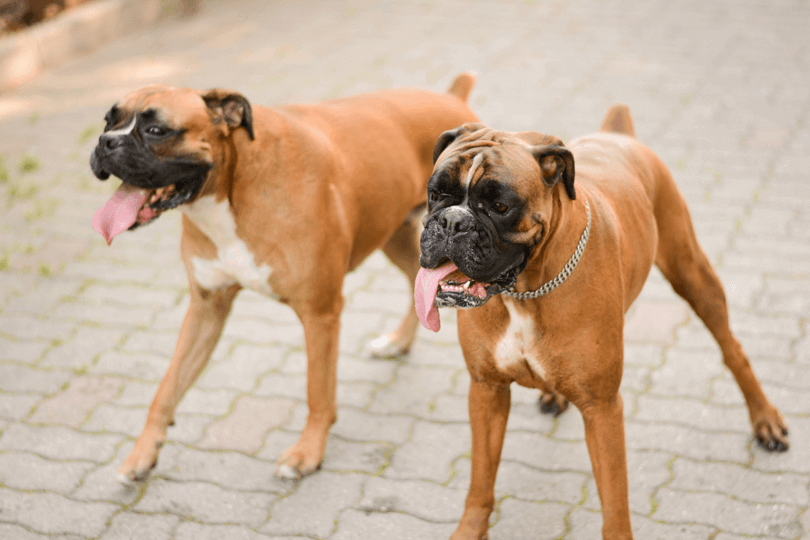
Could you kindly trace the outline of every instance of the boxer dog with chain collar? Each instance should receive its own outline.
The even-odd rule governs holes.
[[[421,266],[415,289],[416,310],[424,326],[439,330],[439,306],[469,307],[458,312],[458,334],[470,375],[469,410],[472,432],[472,474],[464,514],[451,540],[480,540],[486,538],[494,501],[494,486],[509,413],[511,382],[541,390],[541,408],[559,415],[571,401],[583,415],[587,445],[603,511],[603,539],[632,540],[629,510],[623,410],[619,389],[623,367],[623,326],[625,313],[640,292],[653,263],[657,265],[677,293],[686,300],[712,333],[744,396],[757,440],[769,451],[785,451],[788,446],[786,422],[764,394],[741,347],[730,331],[724,289],[698,243],[685,202],[663,162],[636,138],[628,108],[619,104],[608,112],[599,133],[577,139],[566,148],[558,138],[537,133],[505,133],[472,123],[442,134],[434,151],[434,171],[428,185],[429,210],[421,240]]]
[[[276,474],[292,478],[315,471],[321,462],[330,426],[336,419],[336,371],[343,277],[379,247],[413,282],[419,268],[419,218],[425,209],[425,186],[431,172],[433,144],[444,130],[478,119],[465,103],[476,78],[468,72],[457,77],[446,95],[413,89],[381,91],[312,105],[291,105],[271,109],[250,104],[244,96],[228,90],[203,91],[154,85],[129,93],[106,114],[107,125],[91,158],[92,171],[102,180],[113,174],[124,182],[93,218],[93,226],[109,242],[119,233],[150,223],[175,206],[183,212],[181,254],[190,283],[190,303],[170,365],[155,395],[143,432],[118,472],[123,483],[144,479],[155,464],[180,399],[205,366],[219,338],[236,293],[244,286],[290,305],[303,324],[307,361],[307,395],[309,415],[299,441],[280,456]],[[412,307],[396,330],[373,341],[372,353],[382,357],[407,352],[419,323]]]

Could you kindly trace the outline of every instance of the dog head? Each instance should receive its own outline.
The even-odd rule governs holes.
[[[90,159],[91,170],[102,181],[114,174],[124,182],[111,200],[94,215],[94,226],[109,241],[118,233],[153,221],[164,211],[193,200],[199,195],[217,159],[216,154],[224,139],[231,136],[233,130],[242,127],[253,140],[252,112],[249,102],[240,94],[220,89],[203,91],[154,85],[131,92],[110,109],[105,118],[106,126]]]
[[[424,301],[438,306],[475,307],[485,304],[492,296],[511,287],[548,230],[556,200],[565,197],[575,199],[573,157],[559,138],[531,132],[511,133],[496,131],[479,124],[466,124],[441,135],[434,150],[434,171],[428,183],[428,211],[421,239],[422,282],[416,286],[435,298]]]

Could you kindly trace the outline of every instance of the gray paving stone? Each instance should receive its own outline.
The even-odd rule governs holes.
[[[186,521],[179,525],[173,538],[176,540],[219,540],[223,539],[234,540],[267,540],[268,536],[256,532],[246,527],[233,525],[207,525]],[[293,540],[293,537],[283,537],[273,536],[273,540]]]
[[[751,430],[751,425],[746,407],[718,407],[705,404],[701,401],[683,397],[662,397],[642,395],[637,398],[634,419],[662,423],[674,423],[708,431],[716,430],[741,432],[748,434]]]
[[[11,420],[19,420],[29,414],[37,403],[42,400],[42,397],[28,394],[15,394],[2,392],[0,395],[0,418]]]
[[[560,538],[566,531],[566,517],[573,507],[557,503],[546,502],[539,504],[508,498],[498,504],[498,519],[490,529],[490,536],[493,540],[523,537],[529,531],[541,538]]]
[[[334,436],[329,439],[322,466],[324,470],[339,472],[361,472],[373,475],[381,471],[388,465],[390,455],[394,448],[394,444],[387,442],[360,442],[346,441]],[[278,457],[278,452],[273,455]]]
[[[0,484],[10,488],[26,491],[53,491],[67,496],[76,487],[87,472],[95,467],[93,463],[82,461],[72,461],[62,460],[56,461],[44,459],[33,454],[21,452],[3,452],[0,456]]]
[[[78,370],[86,369],[94,364],[100,355],[115,348],[121,341],[125,335],[124,331],[106,326],[100,327],[79,326],[74,335],[55,346],[47,353],[40,365],[46,367],[68,368]]]
[[[124,353],[117,351],[109,351],[101,354],[97,361],[87,371],[95,375],[111,375],[156,382],[160,381],[169,365],[170,360],[169,356],[161,356],[153,354],[135,353]]]
[[[242,344],[235,346],[225,359],[218,362],[210,362],[202,375],[194,385],[200,388],[228,388],[247,392],[253,390],[257,383],[258,379],[267,373],[279,370],[283,365],[288,351],[287,347],[273,347]]]
[[[709,525],[731,533],[743,535],[768,535],[783,538],[794,538],[801,530],[798,520],[799,510],[797,506],[780,503],[750,503],[736,500],[726,495],[707,493],[676,493],[668,487],[660,490],[657,497],[659,505],[652,517],[667,521],[691,522]]]
[[[172,533],[180,520],[176,516],[162,515],[147,515],[130,512],[122,512],[114,517],[108,530],[101,536],[99,540],[135,540],[146,538],[153,540],[168,540],[172,537]]]
[[[179,445],[168,444],[161,452],[165,453],[167,448],[172,448],[171,456],[165,459],[161,456],[161,464],[165,462],[166,466],[161,470],[161,476],[176,482],[205,482],[215,484],[223,488],[235,491],[265,492],[284,495],[294,487],[293,483],[284,481],[274,476],[275,462],[249,457],[237,452],[225,451],[206,451]]]
[[[390,466],[383,471],[383,477],[394,479],[422,479],[429,480],[439,483],[443,483],[450,479],[450,464],[459,457],[470,452],[471,444],[471,437],[468,425],[460,424],[438,424],[419,421],[413,427],[413,433],[409,441],[401,445],[392,453]]]
[[[336,533],[331,536],[331,540],[353,540],[359,538],[372,538],[380,540],[406,540],[414,538],[429,540],[443,540],[450,537],[457,524],[431,523],[405,514],[393,513],[370,513],[349,509],[341,514],[338,521]]]
[[[711,431],[705,431],[672,424],[669,425],[631,421],[625,421],[626,447],[633,450],[656,450],[675,454],[697,460],[712,460],[725,461],[742,464],[747,463],[750,458],[748,447],[754,435],[748,434],[721,431],[719,428]]]
[[[366,483],[362,499],[356,508],[368,513],[384,513],[393,512],[407,514],[431,522],[446,522],[457,523],[463,512],[466,490],[455,489],[424,481],[405,481],[374,477]]]
[[[736,465],[721,463],[704,463],[678,459],[672,465],[673,479],[666,487],[687,491],[695,491],[719,493],[734,493],[736,498],[744,501],[760,503],[781,503],[806,506],[810,497],[805,479],[799,476],[776,473],[764,473]]]
[[[0,336],[0,360],[5,362],[12,361],[33,365],[42,357],[43,353],[51,347],[51,343],[44,341],[26,341],[15,339],[7,339]]]
[[[401,415],[380,415],[370,414],[363,411],[346,408],[339,412],[338,419],[332,428],[331,432],[347,440],[360,441],[389,441],[393,443],[402,443],[409,438],[414,421],[412,417]]]
[[[323,471],[319,474],[303,479],[295,492],[275,503],[269,511],[269,520],[258,530],[273,535],[286,535],[301,534],[319,537],[329,536],[334,530],[339,516],[342,511],[355,505],[360,498],[367,476],[358,474],[337,474]]]
[[[161,479],[155,479],[149,483],[149,488],[143,497],[132,508],[138,512],[173,514],[181,518],[212,524],[239,524],[255,527],[267,520],[268,509],[277,496],[264,493],[240,492],[228,490],[210,484],[198,482],[173,482]]]
[[[703,399],[708,398],[709,390],[708,380],[720,374],[725,369],[719,354],[709,354],[702,352],[690,352],[673,349],[666,356],[666,363],[661,367],[653,371],[650,377],[650,393],[662,396],[681,396],[685,395]]]
[[[0,437],[0,450],[12,450],[32,452],[46,458],[57,460],[84,460],[98,463],[109,459],[113,454],[115,446],[121,442],[122,436],[102,434],[86,434],[62,427],[33,427],[22,424],[11,424]]]
[[[449,381],[456,370],[441,367],[421,368],[402,364],[397,370],[396,379],[376,394],[374,402],[369,408],[369,412],[381,414],[392,413],[404,413],[422,417],[429,416],[433,401],[436,397],[450,389]]]
[[[105,530],[107,521],[121,508],[117,505],[106,503],[80,503],[53,493],[30,493],[0,488],[0,505],[3,509],[3,519],[18,523],[29,529],[46,534],[74,534],[87,537],[95,537]]]
[[[0,524],[0,534],[3,538],[7,538],[15,540],[48,540],[52,539],[63,540],[78,540],[83,537],[71,534],[49,535],[45,535],[33,532],[27,529],[17,525],[5,524]]]
[[[673,523],[657,520],[653,520],[637,514],[632,514],[631,519],[634,536],[640,538],[654,538],[658,540],[707,540],[713,536],[717,530],[713,527],[693,523],[692,520],[677,521]],[[583,540],[597,538],[601,535],[602,519],[602,513],[580,509],[575,509],[570,516],[570,531],[565,535],[565,540]]]

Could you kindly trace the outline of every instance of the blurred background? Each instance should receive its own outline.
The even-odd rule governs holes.
[[[444,92],[459,71],[479,74],[470,102],[484,123],[502,130],[539,130],[568,140],[596,129],[608,107],[617,101],[629,104],[638,136],[664,159],[688,200],[700,241],[726,284],[733,325],[770,397],[789,419],[792,447],[786,455],[767,455],[753,443],[743,401],[708,333],[656,272],[627,317],[624,394],[634,530],[638,539],[810,539],[810,186],[810,4],[805,0],[548,0],[273,0],[98,0],[45,3],[1,0],[0,53],[0,537],[13,539],[70,538],[448,538],[460,516],[469,477],[469,432],[466,409],[467,373],[456,341],[453,312],[443,313],[443,331],[434,336],[422,331],[408,358],[372,361],[364,350],[367,340],[394,327],[408,302],[408,283],[378,254],[346,279],[338,415],[322,472],[293,485],[272,478],[273,460],[296,436],[306,414],[302,331],[290,309],[246,291],[242,293],[207,371],[184,399],[157,468],[148,483],[131,490],[115,484],[114,473],[140,431],[153,393],[168,363],[189,296],[178,252],[179,211],[106,246],[89,221],[118,183],[97,181],[87,165],[110,106],[132,89],[154,82],[199,88],[229,87],[262,105],[317,101],[390,87],[413,86]],[[597,538],[602,519],[576,410],[555,419],[539,416],[534,393],[517,389],[500,473],[491,538]]]

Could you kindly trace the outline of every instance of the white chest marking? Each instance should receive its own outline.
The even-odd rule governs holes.
[[[536,352],[538,336],[531,317],[518,312],[510,301],[504,302],[510,316],[510,321],[506,331],[498,343],[495,350],[495,360],[499,370],[508,371],[520,363],[527,362],[534,375],[539,378],[544,378],[544,371]]]
[[[183,212],[200,230],[210,238],[217,248],[217,259],[207,259],[194,256],[191,261],[194,271],[194,277],[200,286],[209,290],[221,289],[237,283],[245,287],[267,295],[276,297],[268,282],[272,268],[266,264],[257,265],[253,254],[245,242],[236,235],[236,224],[227,199],[216,203],[213,196],[207,196],[183,207]]]

